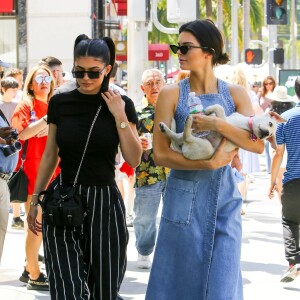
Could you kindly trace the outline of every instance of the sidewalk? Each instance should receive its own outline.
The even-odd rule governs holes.
[[[281,208],[278,199],[270,200],[267,197],[267,193],[269,181],[269,177],[264,171],[253,175],[253,182],[249,185],[245,211],[247,212],[243,217],[243,234],[242,257],[241,261],[245,300],[261,300],[270,299],[275,300],[279,299],[300,300],[300,276],[290,283],[280,283],[280,278],[282,274],[287,268],[287,264],[284,258],[284,251],[282,238],[281,213]],[[2,265],[0,267],[0,298],[5,300],[50,299],[48,292],[40,292],[28,291],[23,283],[17,281],[20,275],[24,264],[24,231],[11,230],[9,225],[7,236],[5,243]],[[137,252],[134,246],[135,240],[133,229],[129,227],[130,235],[130,239],[128,247],[128,266],[121,290],[121,295],[127,300],[144,300],[149,274],[147,270],[139,270],[136,265]],[[190,299],[193,300],[202,300],[200,299]]]

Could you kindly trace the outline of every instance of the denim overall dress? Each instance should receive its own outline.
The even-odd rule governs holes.
[[[241,217],[240,213],[242,201],[241,196],[237,188],[235,177],[230,166],[226,166],[216,170],[199,170],[195,171],[177,170],[171,170],[163,198],[163,208],[153,263],[145,300],[243,300],[242,281],[240,266],[241,238]],[[218,94],[211,94],[199,95],[204,108],[214,104],[221,104],[224,108],[227,116],[236,110],[227,85],[224,81],[218,79]],[[174,117],[177,125],[177,132],[182,132],[188,112],[187,103],[188,94],[190,91],[189,78],[180,81],[180,89],[179,100]]]

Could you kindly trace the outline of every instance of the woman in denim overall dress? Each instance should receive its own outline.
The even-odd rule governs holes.
[[[229,59],[227,54],[223,52],[223,39],[217,27],[209,20],[198,20],[181,25],[178,46],[171,45],[172,51],[178,54],[180,65],[183,70],[190,70],[190,76],[177,84],[166,86],[160,93],[156,109],[154,136],[154,153],[156,164],[172,168],[165,189],[162,215],[156,248],[146,296],[146,300],[243,300],[242,283],[240,264],[241,240],[241,218],[240,214],[242,199],[237,187],[230,163],[236,152],[226,153],[224,149],[225,139],[247,150],[259,153],[263,152],[264,147],[261,141],[253,142],[249,137],[249,132],[235,127],[216,117],[198,114],[194,116],[193,127],[195,131],[219,131],[225,138],[211,159],[194,161],[186,159],[179,153],[171,150],[169,139],[159,131],[158,124],[164,121],[169,127],[174,116],[178,133],[183,131],[185,120],[188,115],[187,99],[189,92],[195,92],[202,102],[203,108],[215,104],[222,105],[227,116],[236,111],[247,116],[252,114],[251,102],[247,93],[242,87],[228,84],[216,78],[212,67],[217,64],[226,64]]]

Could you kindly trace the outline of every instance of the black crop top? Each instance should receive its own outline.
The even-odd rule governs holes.
[[[56,141],[59,148],[60,166],[64,183],[73,182],[82,156],[90,127],[100,103],[102,107],[94,126],[88,146],[78,178],[78,183],[85,185],[108,185],[114,183],[115,173],[115,159],[118,149],[119,139],[115,121],[106,104],[100,95],[91,95],[81,94],[77,89],[70,92],[59,94],[52,97],[49,104],[48,111],[48,122],[57,125]],[[138,120],[133,101],[125,96],[121,96],[125,103],[125,111],[129,122],[137,124]]]

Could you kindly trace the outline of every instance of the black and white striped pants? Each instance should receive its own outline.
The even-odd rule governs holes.
[[[128,233],[126,225],[126,217],[124,204],[121,196],[116,186],[79,186],[80,193],[87,195],[87,214],[82,227],[67,229],[47,225],[43,225],[43,238],[46,266],[49,282],[51,299],[63,300],[79,299],[112,300],[117,299],[117,295],[126,270],[126,252],[128,240]]]

